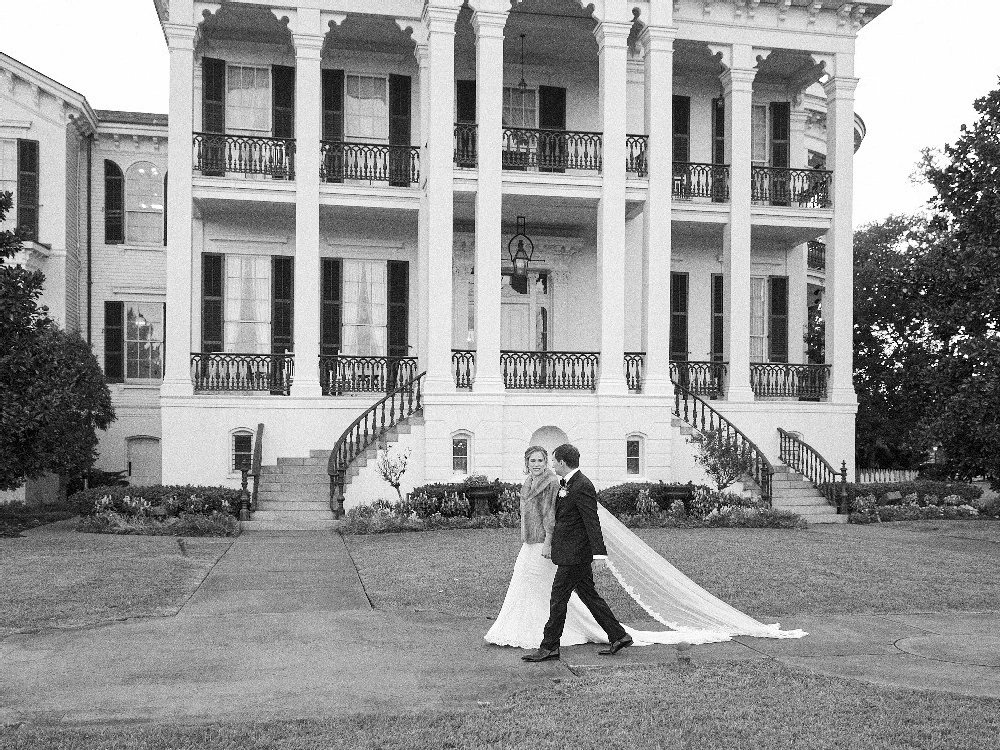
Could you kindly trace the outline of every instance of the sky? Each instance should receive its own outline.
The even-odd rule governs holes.
[[[930,193],[928,186],[914,184],[910,179],[923,147],[941,148],[958,137],[961,124],[975,121],[973,101],[998,85],[1000,50],[996,37],[1000,24],[1000,0],[895,0],[893,6],[861,31],[857,44],[856,74],[860,79],[855,107],[866,123],[868,134],[856,158],[854,216],[856,227],[894,213],[921,211]],[[0,0],[0,50],[86,96],[94,108],[166,113],[168,97],[168,59],[166,47],[151,0],[35,0],[31,3]]]

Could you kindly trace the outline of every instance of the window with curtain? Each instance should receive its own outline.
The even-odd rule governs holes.
[[[226,111],[226,131],[253,133],[270,135],[270,118],[271,106],[270,83],[270,68],[258,67],[227,65]]]
[[[504,126],[518,128],[536,128],[538,115],[537,93],[535,89],[527,89],[523,92],[517,87],[505,87],[503,91],[503,109],[502,114]]]
[[[163,212],[164,208],[163,175],[157,167],[149,162],[138,162],[129,167],[125,177],[126,239],[129,244],[149,244],[162,245],[163,235]]]
[[[342,346],[341,353],[349,355],[387,356],[387,262],[352,259],[343,259]]]
[[[752,162],[756,165],[765,166],[768,162],[768,153],[767,106],[754,104],[752,108],[751,121]]]
[[[125,346],[126,380],[162,379],[163,330],[164,332],[163,303],[149,303],[127,302],[125,306]]]
[[[236,254],[228,254],[225,259],[224,322],[225,351],[237,353],[269,353],[271,349],[271,257]]]
[[[372,141],[384,143],[388,142],[388,83],[385,77],[354,75],[346,75],[346,100],[345,127],[347,139],[352,140]]]
[[[17,142],[13,139],[0,139],[0,192],[9,192],[16,193],[17,185]],[[12,229],[14,223],[9,213],[6,224],[7,228]]]
[[[767,362],[767,301],[766,297],[767,279],[762,277],[750,277],[750,362]]]

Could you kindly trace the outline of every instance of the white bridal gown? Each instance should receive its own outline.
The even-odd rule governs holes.
[[[807,634],[801,630],[783,631],[776,625],[765,625],[729,606],[687,578],[599,505],[598,511],[609,555],[608,567],[619,582],[639,605],[667,630],[640,631],[624,627],[637,645],[689,643],[694,644],[728,641],[735,635],[777,638],[798,638]],[[541,554],[544,544],[522,544],[516,560],[508,590],[498,617],[484,638],[492,644],[530,649],[539,647],[549,612],[549,598],[557,566]],[[561,646],[608,642],[607,635],[574,592],[569,601],[566,622],[560,642]]]

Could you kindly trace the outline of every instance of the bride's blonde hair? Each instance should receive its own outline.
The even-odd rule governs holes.
[[[547,465],[548,461],[548,451],[543,447],[536,445],[528,447],[524,454],[524,473],[528,475],[529,471],[528,462],[531,456],[535,453],[542,453]]]

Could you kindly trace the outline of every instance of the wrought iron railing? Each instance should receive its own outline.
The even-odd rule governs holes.
[[[797,398],[807,400],[821,400],[826,398],[830,373],[830,365],[822,364],[751,363],[750,368],[751,386],[756,398]]]
[[[229,173],[270,176],[274,179],[294,179],[294,162],[295,140],[291,138],[278,138],[229,134],[201,133],[195,132],[193,136],[194,156],[194,169],[206,176],[224,176]]]
[[[402,383],[362,413],[341,435],[335,444],[328,461],[327,470],[330,477],[330,506],[336,518],[344,517],[344,488],[348,469],[351,463],[393,427],[422,409],[422,382],[426,372],[420,374]]]
[[[594,132],[547,130],[504,127],[502,139],[502,167],[508,170],[533,170],[555,172],[569,170],[600,171],[602,166],[602,134]]]
[[[807,261],[809,270],[824,271],[826,266],[826,246],[824,242],[816,240],[808,242]]]
[[[739,455],[747,459],[747,474],[758,486],[763,501],[770,507],[772,496],[772,479],[774,472],[773,466],[759,447],[731,422],[700,397],[675,381],[675,400],[673,414],[685,422],[703,435],[717,431],[719,438]]]
[[[253,455],[250,474],[253,478],[253,486],[250,501],[249,511],[252,512],[256,511],[258,498],[262,459],[262,447],[264,424],[258,423],[253,445]]]
[[[321,154],[320,179],[329,182],[339,182],[346,179],[388,183],[399,186],[407,186],[419,182],[420,164],[420,150],[418,146],[357,143],[334,141],[321,141]]]
[[[829,504],[837,508],[838,513],[845,514],[850,512],[846,490],[846,462],[842,462],[841,470],[837,471],[821,454],[796,435],[778,427],[780,447],[780,460],[812,483],[824,496]]]
[[[827,208],[831,206],[831,197],[832,171],[817,169],[794,169],[759,166],[753,166],[751,174],[751,197],[752,201],[774,205],[813,208]]]
[[[461,349],[452,349],[452,362],[456,388],[463,389],[471,389],[475,373],[475,350]]]
[[[266,391],[278,395],[287,395],[292,381],[294,360],[292,354],[253,354],[221,353],[192,353],[190,361],[192,382],[196,392]]]
[[[670,366],[671,379],[696,395],[705,396],[714,399],[721,398],[725,391],[728,363],[716,361],[671,361]]]
[[[645,352],[625,352],[624,359],[625,377],[627,386],[630,391],[640,392],[642,388]]]
[[[417,359],[413,357],[361,356],[337,355],[321,355],[319,360],[320,370],[320,382],[323,395],[333,396],[358,392],[387,392],[393,390],[400,384],[413,378],[417,369]]]
[[[501,351],[501,368],[505,389],[560,389],[595,390],[598,374],[599,354],[595,352],[553,352]]]
[[[690,199],[706,199],[716,202],[728,202],[730,194],[729,177],[729,165],[675,162],[673,166],[673,176],[672,195],[677,198]]]
[[[648,171],[647,152],[647,147],[648,137],[645,135],[626,135],[626,148],[627,152],[626,161],[626,173],[633,173],[638,177],[645,177]]]
[[[473,168],[477,166],[477,155],[478,151],[477,140],[477,125],[473,123],[456,123],[454,130],[455,141],[454,146],[454,157],[455,165],[462,168]]]

